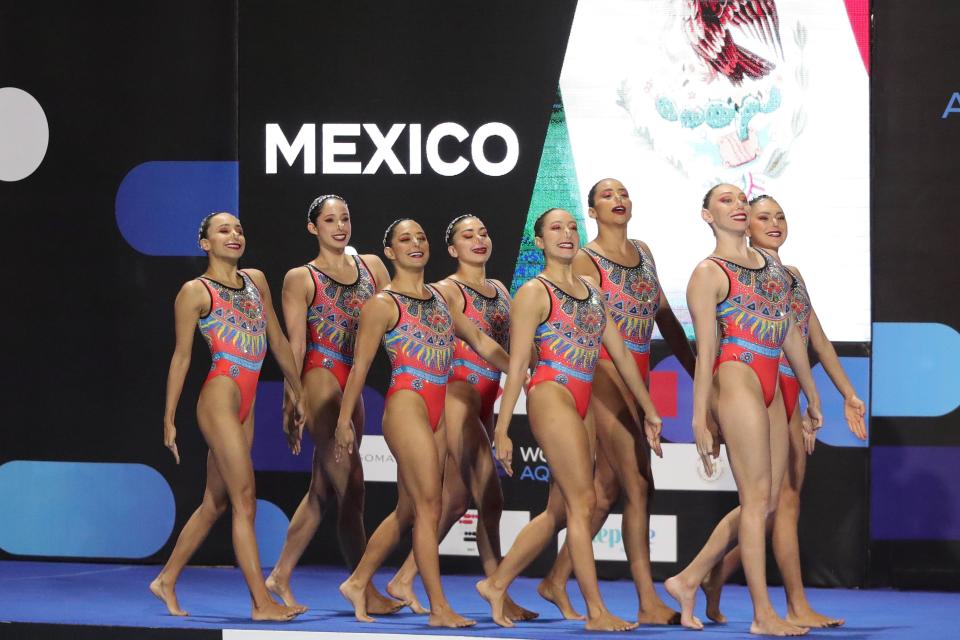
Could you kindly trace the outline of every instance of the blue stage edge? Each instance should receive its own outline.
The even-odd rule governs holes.
[[[336,589],[347,573],[334,567],[303,567],[295,573],[293,587],[310,611],[290,623],[254,623],[249,620],[249,600],[240,572],[234,568],[189,567],[177,587],[181,604],[191,615],[186,618],[171,617],[147,589],[158,570],[156,566],[38,562],[0,562],[0,638],[67,638],[75,640],[90,638],[222,638],[226,640],[322,640],[343,639],[374,640],[379,637],[407,640],[415,636],[473,638],[519,638],[541,640],[564,637],[609,638],[611,634],[585,633],[582,623],[563,621],[555,609],[536,595],[537,580],[520,578],[510,591],[516,601],[541,613],[540,619],[505,630],[492,623],[485,604],[473,589],[477,576],[450,575],[443,578],[447,594],[456,610],[479,621],[473,629],[440,630],[427,627],[425,617],[404,613],[383,617],[375,624],[358,624]],[[809,589],[808,593],[812,606],[828,614],[846,617],[845,627],[811,631],[810,636],[843,640],[910,638],[957,638],[956,621],[960,595],[948,593]],[[702,640],[749,636],[750,606],[745,586],[729,586],[724,593],[723,609],[730,621],[724,626],[710,624],[699,634],[676,627],[642,627],[628,635]],[[601,582],[604,597],[611,611],[627,619],[636,618],[636,596],[630,582]],[[771,589],[775,605],[782,613],[785,605],[781,589]],[[382,591],[390,574],[383,572],[375,580]],[[703,617],[702,597],[696,614]],[[583,611],[582,601],[575,596],[575,604]]]

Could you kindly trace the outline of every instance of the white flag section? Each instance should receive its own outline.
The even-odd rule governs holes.
[[[450,530],[439,546],[439,555],[458,556],[478,556],[477,542],[478,512],[474,509],[470,509]],[[519,511],[503,510],[501,517],[499,529],[500,533],[501,551],[504,555],[508,552],[520,531],[530,521],[530,511]]]
[[[653,457],[652,466],[655,488],[665,490],[708,491],[736,491],[736,486],[729,463],[725,446],[721,445],[719,458],[712,460],[714,467],[713,475],[707,476],[695,444],[679,443],[663,443],[663,458]]]
[[[651,562],[677,562],[677,517],[673,515],[651,515],[650,520],[650,554]],[[596,560],[617,561],[626,561],[627,557],[623,543],[622,526],[622,514],[610,514],[600,530],[593,539],[593,552]],[[558,533],[558,549],[562,547],[566,537],[566,528]]]

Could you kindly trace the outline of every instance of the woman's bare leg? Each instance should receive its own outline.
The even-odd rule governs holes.
[[[442,478],[436,440],[428,424],[426,409],[420,397],[412,391],[400,390],[388,399],[383,420],[383,432],[391,451],[398,462],[398,472],[404,489],[396,511],[387,518],[374,533],[356,570],[341,586],[341,592],[354,606],[357,618],[364,621],[373,621],[366,614],[363,593],[373,574],[396,544],[402,531],[412,524],[414,553],[431,606],[431,613],[428,622],[431,626],[462,627],[476,624],[453,611],[443,592],[440,579],[437,528],[440,512]]]
[[[175,587],[181,573],[192,557],[209,533],[213,525],[226,511],[230,503],[226,487],[214,462],[212,452],[208,451],[206,466],[206,484],[201,505],[195,510],[182,529],[172,552],[160,573],[150,585],[151,591],[166,604],[170,615],[183,616],[189,615],[179,605],[175,592]],[[242,430],[249,452],[253,439],[253,406],[242,426]]]
[[[639,426],[641,422],[634,400],[619,378],[612,364],[600,362],[594,380],[592,405],[596,421],[599,446],[597,458],[596,483],[598,490],[598,508],[593,519],[593,535],[599,530],[620,493],[624,495],[623,526],[623,543],[639,599],[638,621],[642,624],[680,624],[680,614],[667,606],[655,591],[650,563],[648,503],[653,487],[649,448]],[[560,596],[556,599],[562,603],[566,594],[559,595],[559,585],[564,585],[569,576],[570,562],[561,550],[550,579],[548,594]]]
[[[704,547],[685,569],[665,582],[666,589],[681,605],[682,625],[702,629],[702,624],[693,614],[696,591],[709,571],[739,541],[754,611],[751,633],[771,635],[802,635],[806,629],[789,624],[776,613],[770,601],[766,585],[765,566],[767,517],[773,512],[786,464],[788,439],[780,395],[773,400],[780,405],[780,413],[769,414],[762,400],[762,392],[755,374],[744,364],[733,362],[722,363],[714,382],[714,410],[725,439],[731,466],[738,488],[741,505],[726,515],[716,527]]]
[[[438,455],[438,462],[443,470],[441,502],[441,516],[438,533],[438,541],[442,539],[457,520],[466,511],[468,498],[466,488],[459,480],[458,473],[447,452],[447,435],[450,429],[444,418],[444,425],[433,434]],[[414,589],[414,581],[418,572],[414,551],[411,549],[404,562],[387,585],[387,594],[407,605],[414,614],[427,615],[431,611],[421,604]],[[462,512],[454,515],[462,503]]]
[[[288,620],[300,612],[292,608],[276,603],[270,596],[265,586],[254,529],[256,506],[254,474],[250,450],[250,442],[236,416],[234,393],[238,393],[236,385],[229,377],[221,376],[207,381],[201,392],[198,404],[198,424],[212,454],[213,460],[226,487],[232,511],[232,537],[237,563],[244,576],[253,603],[252,618],[256,620]]]
[[[797,409],[789,422],[790,446],[787,471],[784,475],[777,510],[772,523],[774,553],[784,581],[784,587],[787,594],[787,621],[798,626],[807,627],[827,627],[843,625],[843,620],[824,616],[813,610],[806,599],[802,581],[797,530],[799,518],[800,498],[806,467],[806,454],[803,444],[801,416]],[[707,617],[722,624],[726,619],[719,607],[722,587],[740,566],[740,554],[738,546],[725,555],[721,564],[714,567],[702,585],[707,598]]]
[[[366,537],[363,522],[364,491],[362,465],[357,448],[343,460],[336,460],[333,434],[340,408],[341,392],[335,377],[325,369],[313,369],[304,376],[308,421],[307,426],[315,446],[313,456],[310,486],[290,522],[285,543],[279,559],[266,582],[267,587],[288,605],[307,610],[295,599],[290,586],[291,575],[307,546],[314,537],[322,519],[328,497],[332,494],[338,501],[338,535],[342,553],[351,571],[361,557],[366,544]],[[391,613],[403,605],[382,597],[370,583],[368,594],[368,608],[371,613]],[[353,416],[358,446],[362,435],[364,414],[362,399],[358,402]]]
[[[607,610],[600,595],[592,549],[591,519],[596,501],[596,494],[593,484],[593,462],[591,438],[576,411],[570,394],[555,382],[542,382],[528,396],[528,413],[535,438],[544,452],[551,470],[551,477],[563,498],[568,540],[575,574],[587,605],[587,630],[626,630],[637,626],[619,619]],[[524,528],[510,552],[491,577],[478,583],[477,587],[483,597],[490,602],[495,622],[503,626],[513,626],[503,614],[503,604],[507,587],[554,534],[558,519],[556,513],[550,513],[549,504],[546,518],[538,517]]]

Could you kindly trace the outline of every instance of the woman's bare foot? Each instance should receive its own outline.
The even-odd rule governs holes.
[[[787,615],[785,619],[789,623],[799,627],[818,628],[836,627],[841,626],[845,623],[845,619],[835,618],[830,618],[821,614],[808,606],[794,610],[789,606]]]
[[[463,617],[448,607],[431,612],[428,619],[428,625],[434,627],[460,628],[469,627],[475,625],[477,621]]]
[[[638,627],[638,622],[630,623],[614,615],[608,611],[604,611],[601,615],[588,619],[584,628],[591,631],[625,631],[634,629]]]
[[[274,602],[272,599],[261,606],[253,606],[251,613],[251,618],[256,621],[290,621],[301,612],[294,608]]]
[[[807,634],[810,629],[791,624],[774,613],[761,619],[755,618],[751,624],[750,631],[752,634],[761,635],[778,636],[782,637],[787,636],[799,636]]]
[[[167,585],[160,575],[148,585],[151,592],[164,603],[167,608],[170,615],[183,617],[189,614],[181,608],[176,597],[174,585]]]
[[[500,626],[509,628],[515,625],[504,613],[504,608],[506,591],[494,587],[489,578],[477,582],[476,587],[478,593],[491,605],[491,614],[494,622]]]
[[[586,620],[585,616],[577,612],[573,607],[570,601],[564,585],[558,585],[545,579],[537,586],[537,591],[540,596],[557,607],[564,619],[571,620]]]
[[[412,612],[418,615],[425,615],[431,612],[419,602],[414,590],[412,582],[406,582],[398,579],[398,576],[394,576],[388,584],[386,588],[387,593],[392,597],[400,601],[410,608]]]
[[[365,586],[358,583],[351,578],[349,578],[340,585],[339,589],[343,597],[353,606],[356,619],[361,622],[375,622],[375,619],[368,615],[366,609],[366,605]]]
[[[285,605],[292,608],[297,611],[298,615],[307,611],[308,607],[298,602],[293,595],[289,585],[289,579],[282,579],[272,572],[265,582],[267,589],[282,600]]]
[[[681,615],[680,622],[682,626],[693,629],[699,630],[703,630],[703,623],[693,614],[694,610],[696,595],[696,586],[684,583],[679,576],[674,576],[664,582],[664,586],[668,593],[677,601],[681,608]]]
[[[539,613],[526,609],[514,602],[508,593],[506,593],[504,603],[504,613],[507,618],[513,621],[527,621],[535,619],[539,617]]]
[[[408,604],[404,601],[391,599],[381,594],[372,583],[368,583],[365,594],[367,606],[367,612],[374,615],[387,615],[395,613]]]
[[[642,625],[680,625],[681,614],[668,606],[658,597],[652,598],[648,597],[645,602],[641,602],[641,606],[638,612],[638,622]]]
[[[726,617],[720,610],[720,601],[723,584],[721,577],[719,567],[716,567],[708,573],[701,584],[701,588],[706,596],[706,614],[709,619],[719,624],[724,624],[728,621]]]

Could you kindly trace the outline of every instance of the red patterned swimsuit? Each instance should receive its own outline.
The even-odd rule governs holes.
[[[639,241],[631,240],[639,253],[639,263],[632,267],[627,267],[605,257],[590,248],[583,249],[594,261],[600,276],[600,286],[612,319],[637,364],[645,384],[649,385],[650,357],[650,343],[655,319],[659,306],[661,289],[652,259],[643,249]],[[611,360],[607,350],[601,346],[600,359]]]
[[[212,364],[205,383],[218,376],[227,376],[237,384],[240,392],[239,421],[243,422],[247,417],[254,401],[260,371],[267,347],[266,324],[260,291],[249,276],[242,271],[238,271],[244,284],[242,288],[233,288],[203,276],[198,279],[206,286],[211,298],[211,304],[209,313],[198,320],[198,328],[211,350]]]
[[[529,394],[537,384],[546,381],[553,381],[565,387],[573,397],[580,418],[585,418],[589,405],[593,377],[600,352],[602,336],[606,320],[604,305],[600,292],[581,278],[588,291],[587,297],[582,299],[572,296],[541,276],[536,276],[547,290],[550,300],[550,310],[547,319],[538,326],[535,335],[535,343],[538,353],[537,366],[528,385]]]
[[[809,344],[809,322],[812,308],[807,290],[803,282],[791,270],[787,270],[792,279],[791,287],[792,291],[791,309],[795,315],[796,319],[803,340],[804,348]],[[800,385],[785,356],[782,354],[779,366],[779,380],[781,391],[786,409],[788,422],[796,410],[800,392]]]
[[[442,296],[428,285],[432,295],[429,299],[420,299],[389,290],[383,290],[393,298],[398,308],[399,316],[396,325],[384,335],[383,344],[391,363],[392,371],[390,385],[386,395],[387,399],[399,390],[413,390],[424,400],[431,429],[436,431],[443,413],[446,386],[452,362],[454,333],[452,317]]]
[[[782,346],[789,327],[791,298],[790,281],[787,271],[764,253],[758,251],[765,263],[763,267],[756,269],[742,266],[715,256],[708,258],[722,268],[728,278],[729,284],[727,296],[717,307],[716,313],[720,331],[720,350],[714,366],[714,373],[723,362],[732,361],[742,362],[752,368],[761,385],[765,404],[769,406],[775,397]]]
[[[464,299],[464,315],[474,323],[480,330],[499,344],[505,351],[509,351],[510,299],[509,294],[493,281],[487,281],[496,291],[494,296],[490,297],[457,280],[450,278],[460,289]],[[481,357],[466,343],[461,339],[455,337],[452,367],[450,381],[463,381],[472,385],[477,391],[481,399],[480,418],[485,422],[492,416],[494,404],[498,394],[501,372]]]
[[[344,284],[335,280],[310,263],[306,264],[314,283],[314,297],[307,313],[308,334],[309,339],[304,365],[304,373],[315,368],[327,368],[336,378],[342,392],[353,363],[353,356],[360,311],[364,303],[376,293],[375,279],[371,271],[359,256],[354,256],[358,276],[352,284]]]

